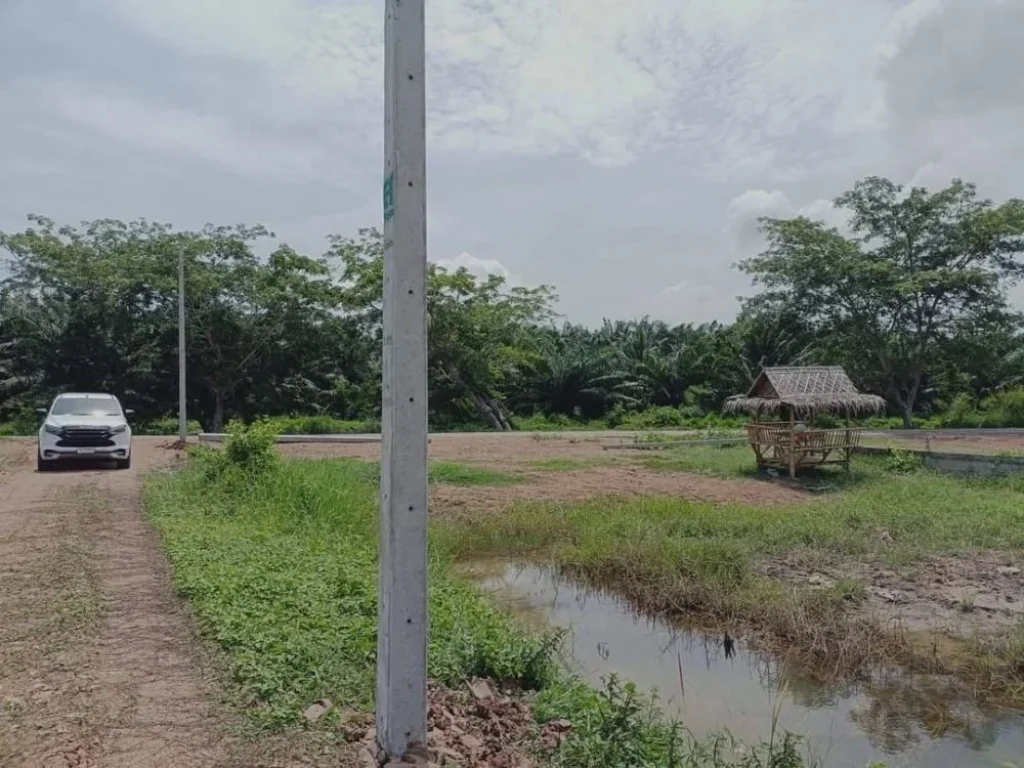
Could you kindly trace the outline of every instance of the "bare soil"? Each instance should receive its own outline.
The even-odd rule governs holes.
[[[355,763],[352,748],[320,735],[308,734],[254,740],[241,737],[237,720],[220,704],[215,664],[198,643],[190,617],[172,592],[166,563],[155,536],[140,514],[139,499],[142,474],[181,458],[163,439],[137,438],[131,470],[85,467],[41,474],[34,470],[34,440],[0,440],[0,764],[12,768],[123,767],[294,766]]]
[[[429,458],[480,464],[497,468],[517,468],[533,462],[556,458],[609,461],[613,459],[603,447],[611,441],[620,441],[626,438],[609,438],[591,435],[575,436],[570,433],[536,434],[507,433],[503,434],[486,433],[432,434],[429,446]],[[322,458],[355,457],[376,460],[380,455],[380,443],[326,444],[300,443],[280,445],[283,455],[298,458]]]
[[[700,501],[770,505],[800,502],[810,495],[796,484],[739,478],[719,478],[688,472],[652,471],[629,463],[637,457],[604,450],[604,445],[623,439],[592,436],[576,437],[569,434],[539,435],[443,434],[430,437],[430,459],[456,461],[500,470],[517,471],[525,476],[525,481],[513,485],[464,487],[441,485],[434,489],[431,503],[434,514],[456,516],[500,512],[516,501],[577,502],[604,496],[671,496]],[[367,459],[380,458],[379,444],[285,444],[280,449],[285,456],[295,458],[357,457]],[[567,459],[594,466],[556,472],[534,470],[536,463],[553,459]]]
[[[431,507],[434,514],[455,517],[464,517],[487,513],[499,513],[517,501],[578,502],[605,496],[672,496],[685,499],[721,503],[740,503],[763,506],[798,502],[807,498],[808,494],[796,487],[753,480],[719,478],[684,472],[658,472],[636,467],[615,466],[589,468],[560,472],[526,472],[526,482],[514,485],[492,486],[462,486],[440,485],[432,490]]]
[[[1024,619],[1024,562],[996,552],[983,552],[966,557],[938,556],[898,569],[878,563],[843,562],[820,562],[818,558],[805,559],[797,555],[764,563],[761,568],[764,574],[790,582],[826,587],[841,579],[852,579],[866,585],[866,596],[861,609],[863,613],[885,618],[887,624],[897,623],[907,632],[927,631],[938,632],[954,637],[964,637],[1007,629]]]

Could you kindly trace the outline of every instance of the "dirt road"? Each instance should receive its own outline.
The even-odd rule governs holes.
[[[139,507],[142,474],[179,458],[166,438],[142,438],[134,441],[133,469],[122,471],[98,467],[40,474],[35,471],[34,440],[0,440],[0,766],[34,768],[124,768],[314,765],[302,756],[311,745],[280,742],[259,744],[238,736],[237,725],[219,704],[212,666],[200,650],[187,613],[171,591],[165,558]],[[337,754],[323,764],[339,765]]]

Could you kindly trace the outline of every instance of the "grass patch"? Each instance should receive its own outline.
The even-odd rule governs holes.
[[[726,445],[699,445],[679,447],[655,452],[641,452],[635,459],[649,469],[665,471],[687,471],[724,477],[747,477],[759,475],[752,451],[748,445]]]
[[[526,463],[530,469],[537,471],[565,472],[591,468],[601,466],[608,466],[616,463],[616,459],[590,458],[551,457],[553,458],[533,460]]]
[[[262,462],[253,453],[262,437],[234,437],[239,446],[220,452],[196,450],[186,470],[150,476],[145,487],[145,504],[170,556],[176,589],[190,600],[206,637],[223,650],[238,702],[260,726],[277,727],[301,723],[301,712],[310,702],[327,697],[341,707],[368,710],[373,706],[376,644],[377,534],[377,466],[361,461]],[[571,768],[590,766],[672,765],[711,768],[728,766],[790,768],[802,763],[778,761],[779,745],[747,751],[741,758],[731,757],[725,737],[702,743],[660,718],[654,705],[631,686],[611,679],[602,690],[594,690],[568,674],[555,662],[558,637],[528,633],[452,572],[448,541],[432,532],[429,562],[431,627],[428,667],[431,677],[454,687],[470,676],[484,676],[521,689],[537,689],[533,712],[539,722],[567,717],[573,724],[572,734],[558,749],[538,754],[543,763]],[[323,726],[337,725],[325,716]]]
[[[430,462],[429,469],[430,482],[464,486],[484,486],[509,485],[522,482],[526,479],[521,474],[506,472],[485,467],[440,461]]]
[[[828,662],[833,670],[855,671],[881,659],[913,663],[909,647],[899,638],[849,609],[864,599],[864,586],[854,581],[840,581],[828,589],[792,585],[761,575],[761,563],[793,553],[833,561],[880,561],[899,566],[939,553],[966,555],[978,550],[1024,553],[1024,477],[969,480],[946,477],[914,467],[899,466],[900,475],[888,470],[884,458],[859,460],[849,480],[841,469],[817,473],[838,491],[794,506],[765,509],[740,505],[718,505],[672,498],[596,499],[572,505],[520,501],[505,514],[444,526],[440,540],[454,556],[496,554],[528,559],[537,551],[567,574],[627,596],[644,610],[659,614],[697,613],[749,623],[771,641],[798,647]],[[744,449],[697,448],[670,457],[671,468],[739,474],[753,462]],[[1024,669],[1018,644],[1007,642],[988,652],[985,677],[992,685],[1024,683]],[[973,662],[949,671],[971,671],[979,666]],[[727,457],[722,466],[710,464],[713,455]]]
[[[304,706],[326,697],[343,707],[369,709],[373,701],[377,609],[376,500],[375,467],[356,461],[286,462],[253,483],[229,476],[211,480],[199,466],[179,474],[155,476],[146,486],[146,505],[164,539],[174,570],[176,588],[192,602],[204,630],[226,653],[243,701],[260,720],[272,724],[296,722]],[[435,553],[430,557],[431,676],[454,685],[466,676],[477,675],[513,682],[528,688],[541,686],[553,673],[549,638],[526,636],[510,620],[480,600],[471,588],[453,577]]]

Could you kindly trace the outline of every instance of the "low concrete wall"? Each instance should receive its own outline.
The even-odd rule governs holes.
[[[307,443],[340,444],[380,443],[382,437],[378,434],[335,434],[331,435],[277,435],[276,443]],[[226,433],[200,433],[198,437],[200,442],[217,443],[223,442],[226,437]]]
[[[881,437],[910,438],[930,438],[937,439],[955,437],[1024,437],[1024,428],[949,428],[927,429],[900,429],[876,430],[864,429],[864,436]]]
[[[1024,457],[1002,456],[979,454],[934,452],[896,449],[919,457],[924,465],[940,472],[949,474],[985,476],[1024,473]],[[882,455],[890,453],[892,449],[861,446],[856,449],[856,453]]]
[[[656,441],[652,441],[601,446],[605,450],[662,450],[686,447],[743,445],[748,444],[748,438],[731,438],[696,440]]]

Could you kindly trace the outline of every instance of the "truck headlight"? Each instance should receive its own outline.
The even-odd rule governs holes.
[[[110,432],[113,434],[117,434],[125,432],[127,429],[127,424],[120,424],[110,428]]]
[[[61,435],[61,428],[55,425],[47,423],[44,423],[43,427],[44,431],[50,434],[57,435]]]

